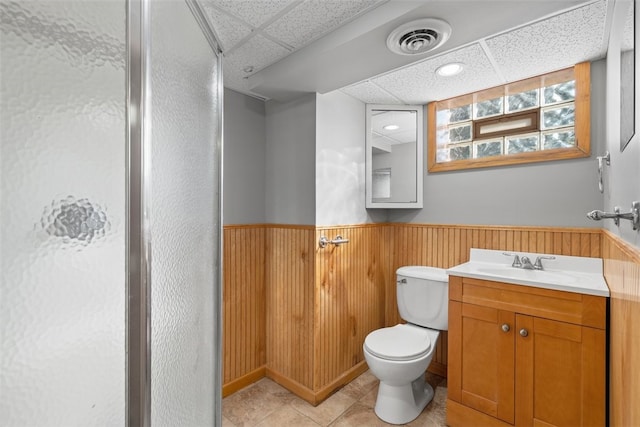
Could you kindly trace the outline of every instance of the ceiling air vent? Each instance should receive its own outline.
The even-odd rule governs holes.
[[[387,38],[387,46],[392,52],[404,55],[412,55],[421,54],[435,49],[444,43],[449,37],[451,33],[451,26],[443,20],[430,18],[426,18],[406,23],[395,29]]]

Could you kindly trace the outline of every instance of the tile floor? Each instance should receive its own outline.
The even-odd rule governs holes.
[[[278,427],[293,426],[297,427],[342,426],[346,427],[355,426],[386,426],[390,425],[377,418],[373,410],[378,387],[378,380],[368,370],[316,407],[299,398],[281,386],[269,379],[265,378],[223,399],[223,427],[268,426]],[[445,427],[445,410],[447,390],[446,379],[427,372],[427,380],[435,389],[435,396],[419,417],[406,426],[419,427]]]

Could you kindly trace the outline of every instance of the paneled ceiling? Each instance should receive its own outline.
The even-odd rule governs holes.
[[[264,99],[286,100],[308,92],[324,93],[338,89],[366,103],[401,104],[421,104],[486,88],[567,67],[579,62],[596,60],[605,57],[613,9],[613,0],[408,0],[201,0],[200,4],[211,23],[223,50],[225,87]],[[451,37],[440,48],[418,55],[400,55],[390,52],[386,46],[387,35],[401,24],[420,18],[437,18],[447,21],[452,27]],[[464,63],[464,70],[456,76],[444,78],[434,74],[438,66],[452,62]],[[632,14],[626,25],[631,28]]]

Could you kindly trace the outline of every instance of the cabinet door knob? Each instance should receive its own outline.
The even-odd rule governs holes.
[[[509,324],[506,324],[506,323],[501,326],[502,330],[502,331],[507,332],[511,331],[510,330],[510,328]]]
[[[519,333],[522,337],[527,337],[528,335],[528,331],[524,328],[520,330]]]

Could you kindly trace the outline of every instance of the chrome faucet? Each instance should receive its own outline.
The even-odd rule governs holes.
[[[518,254],[512,253],[508,253],[504,252],[503,255],[508,256],[514,256],[514,261],[513,259],[512,267],[517,268],[522,268],[522,265],[521,260]]]
[[[524,269],[529,270],[544,270],[542,262],[543,259],[555,259],[555,256],[538,256],[533,264],[528,256],[524,256],[520,257],[518,254],[510,253],[503,253],[503,255],[508,256],[515,256],[511,267]]]
[[[551,260],[557,258],[554,256],[538,256],[533,266],[534,269],[537,270],[544,270],[542,263],[543,258],[544,259],[548,259]]]
[[[529,270],[534,270],[535,268],[533,264],[532,264],[530,260],[527,256],[523,256],[522,258],[521,256],[522,267],[520,268],[524,269]]]

